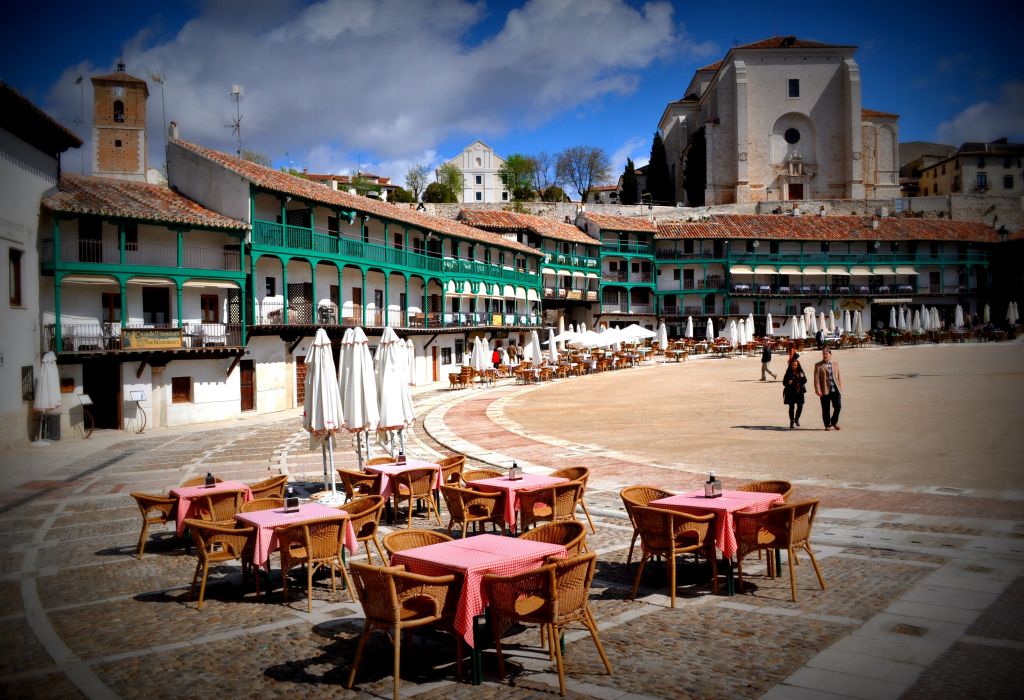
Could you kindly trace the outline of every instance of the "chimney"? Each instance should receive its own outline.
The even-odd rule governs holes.
[[[879,219],[875,218],[873,218],[871,224],[873,230],[878,230],[880,223]]]
[[[800,209],[799,205],[794,205],[792,211],[792,216],[796,217],[800,216]]]
[[[168,132],[168,136],[170,140],[178,140],[179,137],[178,128],[176,121],[171,121],[169,125]]]
[[[308,169],[307,167],[303,167],[303,173],[304,175],[308,175]]]
[[[819,213],[820,218],[821,217],[826,217],[827,213],[826,214],[826,209],[824,205],[821,205]]]

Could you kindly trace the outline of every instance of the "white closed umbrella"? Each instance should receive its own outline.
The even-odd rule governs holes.
[[[799,322],[796,316],[794,315],[790,317],[789,326],[789,336],[791,339],[795,339],[799,337]]]
[[[737,330],[738,334],[737,341],[738,346],[745,346],[749,342],[746,324],[746,319],[741,319],[738,325]]]
[[[707,321],[706,327],[705,340],[710,341],[714,339],[714,328],[712,320],[709,318]]]
[[[558,320],[558,335],[562,335],[566,330],[565,325],[565,320],[563,315],[559,315]],[[559,341],[559,345],[558,349],[563,352],[565,348],[564,341]]]
[[[731,320],[728,325],[728,332],[727,337],[731,345],[735,347],[738,343],[737,342],[738,332],[737,325],[735,320]]]
[[[905,314],[902,308],[897,310],[897,319],[896,328],[901,331],[906,330]]]
[[[842,324],[842,329],[844,333],[848,334],[852,332],[852,327],[850,311],[847,309],[843,311]]]
[[[746,339],[748,343],[753,341],[754,333],[754,317],[752,312],[748,313],[746,327]]]
[[[310,450],[320,447],[322,452],[324,488],[327,492],[329,479],[330,494],[320,501],[329,505],[341,502],[342,498],[337,492],[334,459],[334,435],[343,428],[344,414],[339,384],[329,337],[323,328],[318,328],[305,360],[306,367],[303,427],[310,435]]]
[[[766,316],[765,337],[774,337],[773,319],[772,314],[768,313]]]
[[[501,358],[500,361],[502,365],[506,366],[506,367],[510,365],[510,361],[506,346],[502,346],[500,353]]]
[[[933,306],[930,311],[931,315],[932,330],[941,330],[941,322],[938,311],[937,307]]]
[[[964,314],[962,306],[959,304],[955,307],[954,318],[954,326],[957,328],[963,328],[965,324],[964,321]]]
[[[915,333],[919,333],[923,330],[920,311],[916,309],[914,312],[912,325],[911,330]]]
[[[691,339],[694,337],[693,330],[693,323],[692,316],[688,316],[684,334],[685,337]]]
[[[389,326],[384,329],[378,349],[375,375],[379,414],[378,429],[389,432],[394,431],[399,434],[400,448],[404,453],[404,430],[413,424],[415,417],[407,375],[406,347],[404,341],[400,340],[394,330]],[[392,453],[395,448],[392,441]]]
[[[530,343],[532,356],[536,359],[532,361],[539,365],[543,360],[543,354],[539,338],[538,330],[531,330],[531,341]]]
[[[51,441],[43,438],[47,421],[45,416],[61,409],[62,405],[59,371],[57,367],[55,354],[47,351],[41,359],[39,373],[35,380],[33,395],[33,409],[40,414],[39,436],[33,444],[39,446],[49,445]]]
[[[668,346],[668,336],[666,324],[663,320],[659,325],[658,334],[658,338],[659,346],[662,352],[666,350]]]
[[[984,324],[988,324],[990,321],[990,308],[989,304],[985,304],[983,308],[983,320],[982,318]]]
[[[553,364],[557,364],[559,359],[559,353],[557,343],[554,339],[554,329],[548,329],[548,341],[549,349],[548,347],[549,361]]]
[[[808,328],[807,330],[806,319],[808,317],[802,316],[798,319],[799,327],[799,338],[806,338],[807,336]]]
[[[491,366],[489,347],[489,343],[478,336],[474,341],[471,360],[471,365],[477,372],[482,372]]]
[[[827,319],[823,311],[819,312],[817,328],[815,329],[815,333],[819,329],[827,333],[829,329],[828,326]]]
[[[834,333],[836,329],[836,318],[834,310],[830,308],[828,319],[828,328],[829,332]]]
[[[408,364],[408,382],[410,386],[416,386],[417,382],[417,369],[415,350],[415,346],[413,340],[410,338],[406,340],[406,352]]]
[[[586,325],[584,322],[580,322],[578,332],[583,333],[587,331]]]
[[[363,468],[363,455],[361,445],[361,435],[376,430],[379,422],[378,401],[375,374],[366,336],[361,328],[355,327],[349,335],[347,331],[342,341],[343,363],[340,379],[345,430],[356,434],[359,463]],[[367,437],[366,453],[369,454],[369,438]]]
[[[862,312],[858,310],[856,313],[854,330],[858,336],[863,335],[863,316]]]
[[[896,328],[898,327],[896,315],[896,307],[891,307],[890,309],[889,328]]]

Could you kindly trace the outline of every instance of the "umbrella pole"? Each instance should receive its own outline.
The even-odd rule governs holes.
[[[357,457],[359,465],[360,471],[364,471],[364,466],[362,453],[361,436],[361,431],[356,433],[356,447]]]
[[[398,432],[400,444],[400,450],[403,455],[405,452],[404,429],[400,429]]]
[[[327,450],[329,454],[330,461],[331,489],[331,494],[337,494],[336,485],[336,473],[333,446],[333,434],[329,434],[327,442]],[[326,487],[326,477],[325,479],[325,489]]]
[[[327,490],[327,479],[328,475],[327,470],[327,447],[322,440],[321,442],[322,454],[323,471],[323,475],[324,489]],[[333,463],[333,454],[332,456],[332,465]]]

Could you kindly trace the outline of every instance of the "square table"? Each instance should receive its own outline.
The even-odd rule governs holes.
[[[765,511],[774,505],[781,505],[784,501],[781,494],[724,490],[722,497],[706,498],[702,489],[649,502],[649,506],[659,508],[698,515],[715,514],[715,544],[725,557],[727,578],[727,589],[730,596],[734,590],[731,562],[738,549],[733,513],[739,511],[753,513]]]
[[[517,515],[520,509],[518,491],[525,490],[567,482],[566,478],[524,473],[521,479],[513,480],[507,477],[498,477],[473,481],[469,483],[469,488],[485,491],[502,491],[506,492],[504,520],[512,532],[516,532]]]
[[[474,642],[474,618],[483,613],[487,605],[482,588],[482,577],[486,574],[509,576],[540,567],[548,556],[566,556],[565,546],[488,534],[481,535],[395,552],[391,559],[391,565],[404,565],[408,571],[429,576],[441,576],[454,573],[461,577],[461,588],[455,614],[454,628],[473,649],[473,684],[480,684],[479,650]]]
[[[170,496],[178,498],[178,502],[176,518],[176,533],[179,537],[183,535],[185,530],[184,520],[196,516],[194,500],[207,495],[223,491],[244,490],[243,501],[252,500],[251,488],[246,484],[236,481],[222,481],[210,486],[202,486],[180,487],[170,490]]]
[[[313,521],[347,515],[346,511],[317,503],[311,502],[301,504],[298,512],[285,512],[282,508],[254,511],[236,514],[235,519],[245,525],[255,527],[255,545],[253,551],[253,564],[270,572],[270,554],[279,547],[278,536],[274,529],[282,526]],[[345,521],[344,544],[351,554],[357,551],[358,543],[354,529],[350,521]]]
[[[379,495],[387,502],[393,491],[392,477],[412,469],[429,467],[436,469],[436,476],[434,490],[439,490],[442,483],[441,469],[440,464],[419,459],[407,458],[406,463],[401,465],[396,463],[371,465],[365,467],[366,471],[381,474],[380,489]]]

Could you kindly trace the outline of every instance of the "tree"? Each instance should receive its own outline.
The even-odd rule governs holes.
[[[433,182],[426,187],[422,196],[422,201],[428,203],[455,203],[457,200],[452,192],[440,182]]]
[[[536,191],[533,183],[535,168],[533,159],[523,154],[515,153],[508,156],[505,162],[498,170],[498,174],[505,188],[510,194],[513,201],[532,201],[535,197]]]
[[[418,201],[411,192],[401,187],[398,187],[389,194],[389,201],[399,203],[412,203]]]
[[[647,170],[647,190],[654,204],[671,205],[675,203],[675,198],[669,172],[665,148],[660,133],[655,132],[652,144],[650,159]]]
[[[429,169],[424,165],[418,163],[411,166],[407,172],[405,179],[406,186],[411,192],[414,199],[413,201],[417,201],[420,197],[427,185],[429,180]]]
[[[531,157],[534,166],[533,173],[533,183],[536,190],[542,192],[553,186],[560,184],[557,174],[556,164],[558,156],[542,151]]]
[[[356,190],[357,195],[366,196],[371,192],[375,192],[379,197],[381,190],[381,186],[377,183],[370,180],[360,174],[355,174],[351,180],[351,187]]]
[[[447,163],[437,169],[437,183],[446,189],[449,194],[445,201],[450,202],[458,202],[462,198],[464,190],[464,177],[462,172],[457,166]]]
[[[545,202],[566,202],[568,199],[563,189],[557,185],[552,184],[543,190],[541,194],[541,200]]]
[[[704,127],[700,127],[694,134],[690,141],[690,145],[687,151],[683,172],[684,180],[684,189],[687,199],[685,203],[689,206],[703,206],[705,199],[706,171],[706,144]]]
[[[563,181],[572,185],[580,196],[582,201],[586,201],[587,194],[595,182],[607,181],[610,176],[610,160],[606,152],[601,147],[581,146],[569,147],[559,153],[556,160],[556,175]]]
[[[623,172],[620,199],[620,203],[624,205],[630,205],[637,204],[638,198],[638,184],[634,164],[632,160],[627,157],[627,163]]]
[[[270,158],[265,153],[253,150],[243,149],[241,153],[241,158],[259,165],[267,167],[271,167],[272,165]]]

